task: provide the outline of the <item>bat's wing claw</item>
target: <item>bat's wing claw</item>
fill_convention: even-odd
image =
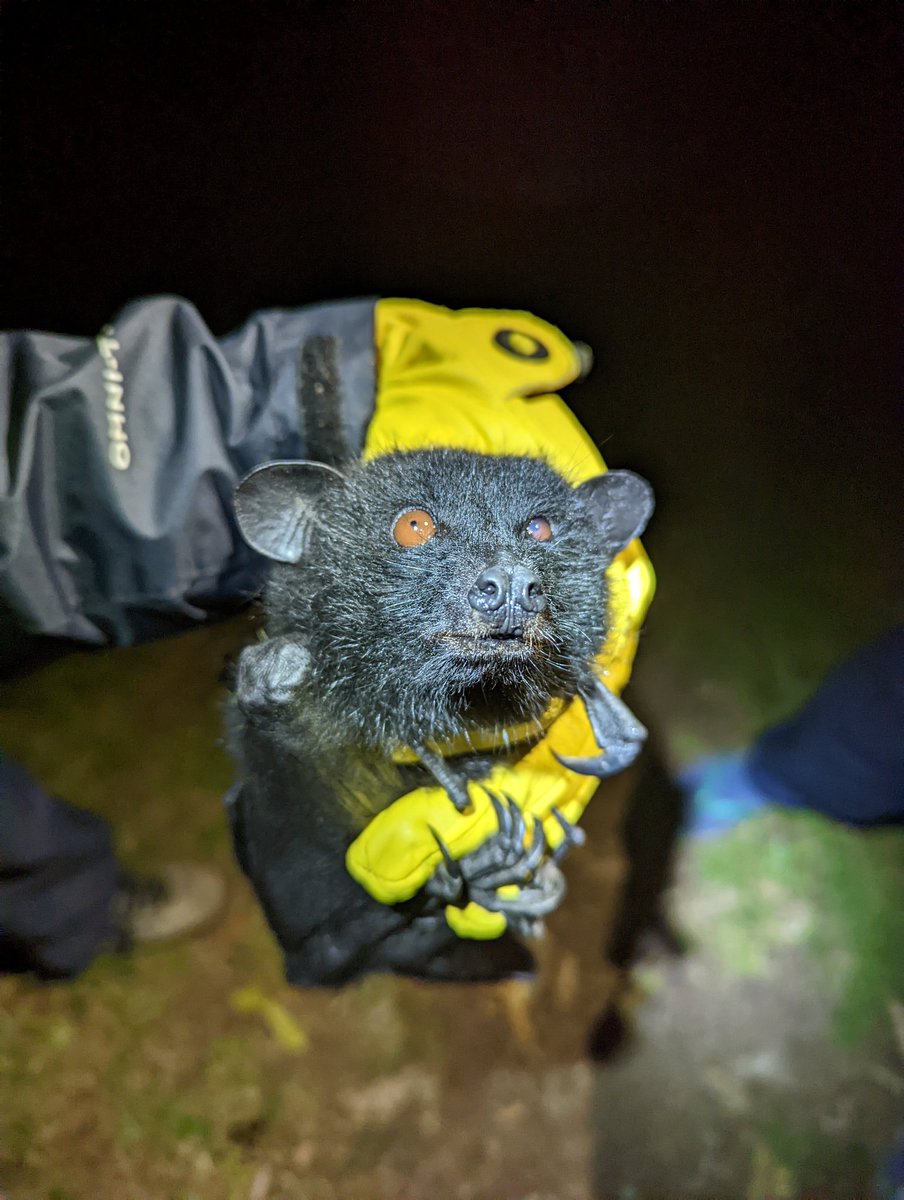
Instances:
[[[511,818],[507,805],[502,799],[489,789],[486,789],[497,818],[498,831],[502,836],[507,836],[510,828]]]
[[[611,747],[605,754],[583,757],[576,757],[555,755],[557,761],[567,769],[579,774],[603,779],[620,772],[633,763],[642,748],[642,742],[630,742],[617,747]]]
[[[510,817],[511,827],[509,831],[509,835],[511,839],[519,848],[523,846],[524,839],[526,832],[526,827],[522,810],[512,798],[504,793],[503,798],[508,807]]]
[[[597,680],[588,692],[582,694],[593,733],[601,753],[585,757],[555,756],[563,766],[579,774],[606,778],[624,769],[634,761],[648,735],[645,727],[618,696],[608,690],[602,681]]]
[[[461,875],[461,870],[459,864],[452,856],[447,846],[439,834],[432,826],[428,825],[428,828],[442,854],[446,869],[451,873]]]
[[[427,885],[427,892],[447,902],[454,902],[461,898],[465,890],[465,881],[461,864],[453,858],[446,844],[434,828],[427,825],[442,855],[443,862],[438,865]]]
[[[472,891],[472,896],[477,902],[491,911],[503,912],[507,917],[521,916],[533,920],[542,918],[556,909],[565,893],[565,879],[556,864],[547,859],[535,872],[531,881],[519,887],[516,895],[500,897],[495,886],[481,886]]]
[[[554,808],[551,813],[563,831],[564,839],[553,853],[553,860],[558,863],[562,860],[572,847],[584,845],[586,841],[586,835],[583,830],[568,820],[558,808]]]
[[[288,637],[273,637],[246,647],[239,656],[235,674],[236,700],[243,713],[250,718],[274,716],[291,706],[310,671],[310,654],[302,644]]]
[[[532,875],[540,864],[547,850],[547,841],[541,821],[535,821],[532,842],[525,860],[525,869]]]

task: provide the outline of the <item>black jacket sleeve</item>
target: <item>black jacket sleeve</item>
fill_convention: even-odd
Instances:
[[[373,300],[255,313],[236,333],[216,340],[189,302],[163,296],[129,304],[93,341],[31,331],[0,335],[0,631],[0,660],[22,645],[23,633],[99,646],[145,641],[229,610],[259,590],[265,563],[242,542],[233,514],[232,493],[238,478],[267,459],[305,457],[305,436],[297,405],[296,368],[302,342],[313,333],[337,337],[345,400],[363,422],[372,408],[374,383]]]

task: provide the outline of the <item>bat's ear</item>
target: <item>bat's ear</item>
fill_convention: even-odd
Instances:
[[[235,494],[235,507],[239,526],[246,541],[256,550],[270,559],[288,563],[298,562],[304,554],[323,495],[329,489],[342,483],[343,477],[339,471],[320,463],[301,461],[282,461],[264,464],[254,469],[238,484]]]
[[[583,483],[575,490],[583,501],[590,518],[605,539],[613,557],[644,530],[653,512],[655,502],[651,485],[639,475],[627,470],[610,470]]]

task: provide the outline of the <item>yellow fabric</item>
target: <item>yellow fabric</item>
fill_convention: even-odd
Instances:
[[[472,902],[461,908],[448,906],[446,910],[446,918],[450,927],[458,936],[478,940],[490,940],[501,936],[505,931],[507,924],[505,916],[498,912],[492,912]]]
[[[553,326],[526,312],[469,309],[456,312],[415,300],[382,300],[376,304],[375,335],[378,356],[376,410],[367,434],[363,454],[365,460],[393,451],[446,447],[482,453],[522,455],[546,460],[574,485],[605,471],[605,464],[591,439],[558,396],[547,394],[576,380],[582,363],[572,343]],[[541,344],[549,354],[546,359],[520,359],[502,349],[493,339],[500,330],[513,330]]]
[[[515,454],[543,459],[574,485],[605,471],[605,464],[592,441],[559,397],[549,393],[577,379],[581,364],[576,348],[559,330],[529,313],[473,309],[455,312],[419,301],[383,300],[376,305],[377,399],[363,454],[367,460],[396,450],[452,448],[487,454]],[[376,900],[392,904],[409,898],[424,886],[442,860],[435,833],[457,859],[471,852],[497,831],[497,819],[485,787],[509,796],[525,814],[529,841],[534,819],[542,821],[548,843],[555,849],[564,836],[551,811],[557,807],[569,821],[578,822],[599,781],[566,770],[554,756],[591,756],[598,751],[583,701],[575,699],[558,715],[552,712],[546,736],[511,767],[498,766],[478,785],[469,785],[471,809],[459,814],[442,788],[435,786],[412,790],[376,816],[348,849],[347,870]],[[597,659],[598,674],[610,690],[618,694],[629,678],[640,627],[656,586],[652,568],[638,540],[634,541],[616,559],[609,568],[611,634]],[[447,907],[449,925],[461,937],[494,938],[505,932],[505,918],[471,903],[464,908]],[[441,747],[443,754],[462,753],[467,747],[462,743]],[[521,731],[509,731],[515,744]]]

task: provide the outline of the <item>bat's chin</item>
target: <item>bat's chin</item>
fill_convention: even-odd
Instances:
[[[450,632],[439,635],[438,640],[454,658],[469,664],[519,662],[535,660],[539,657],[539,646],[522,633],[491,633],[483,634]]]
[[[410,692],[404,711],[415,712],[421,739],[425,714],[434,723],[430,736],[435,740],[458,736],[467,731],[494,731],[533,722],[539,729],[553,699],[575,695],[572,679],[563,672],[560,648],[534,628],[521,633],[495,631],[442,629],[427,635],[421,647],[423,665],[413,706]],[[399,741],[409,745],[415,735],[407,728],[399,730]]]

